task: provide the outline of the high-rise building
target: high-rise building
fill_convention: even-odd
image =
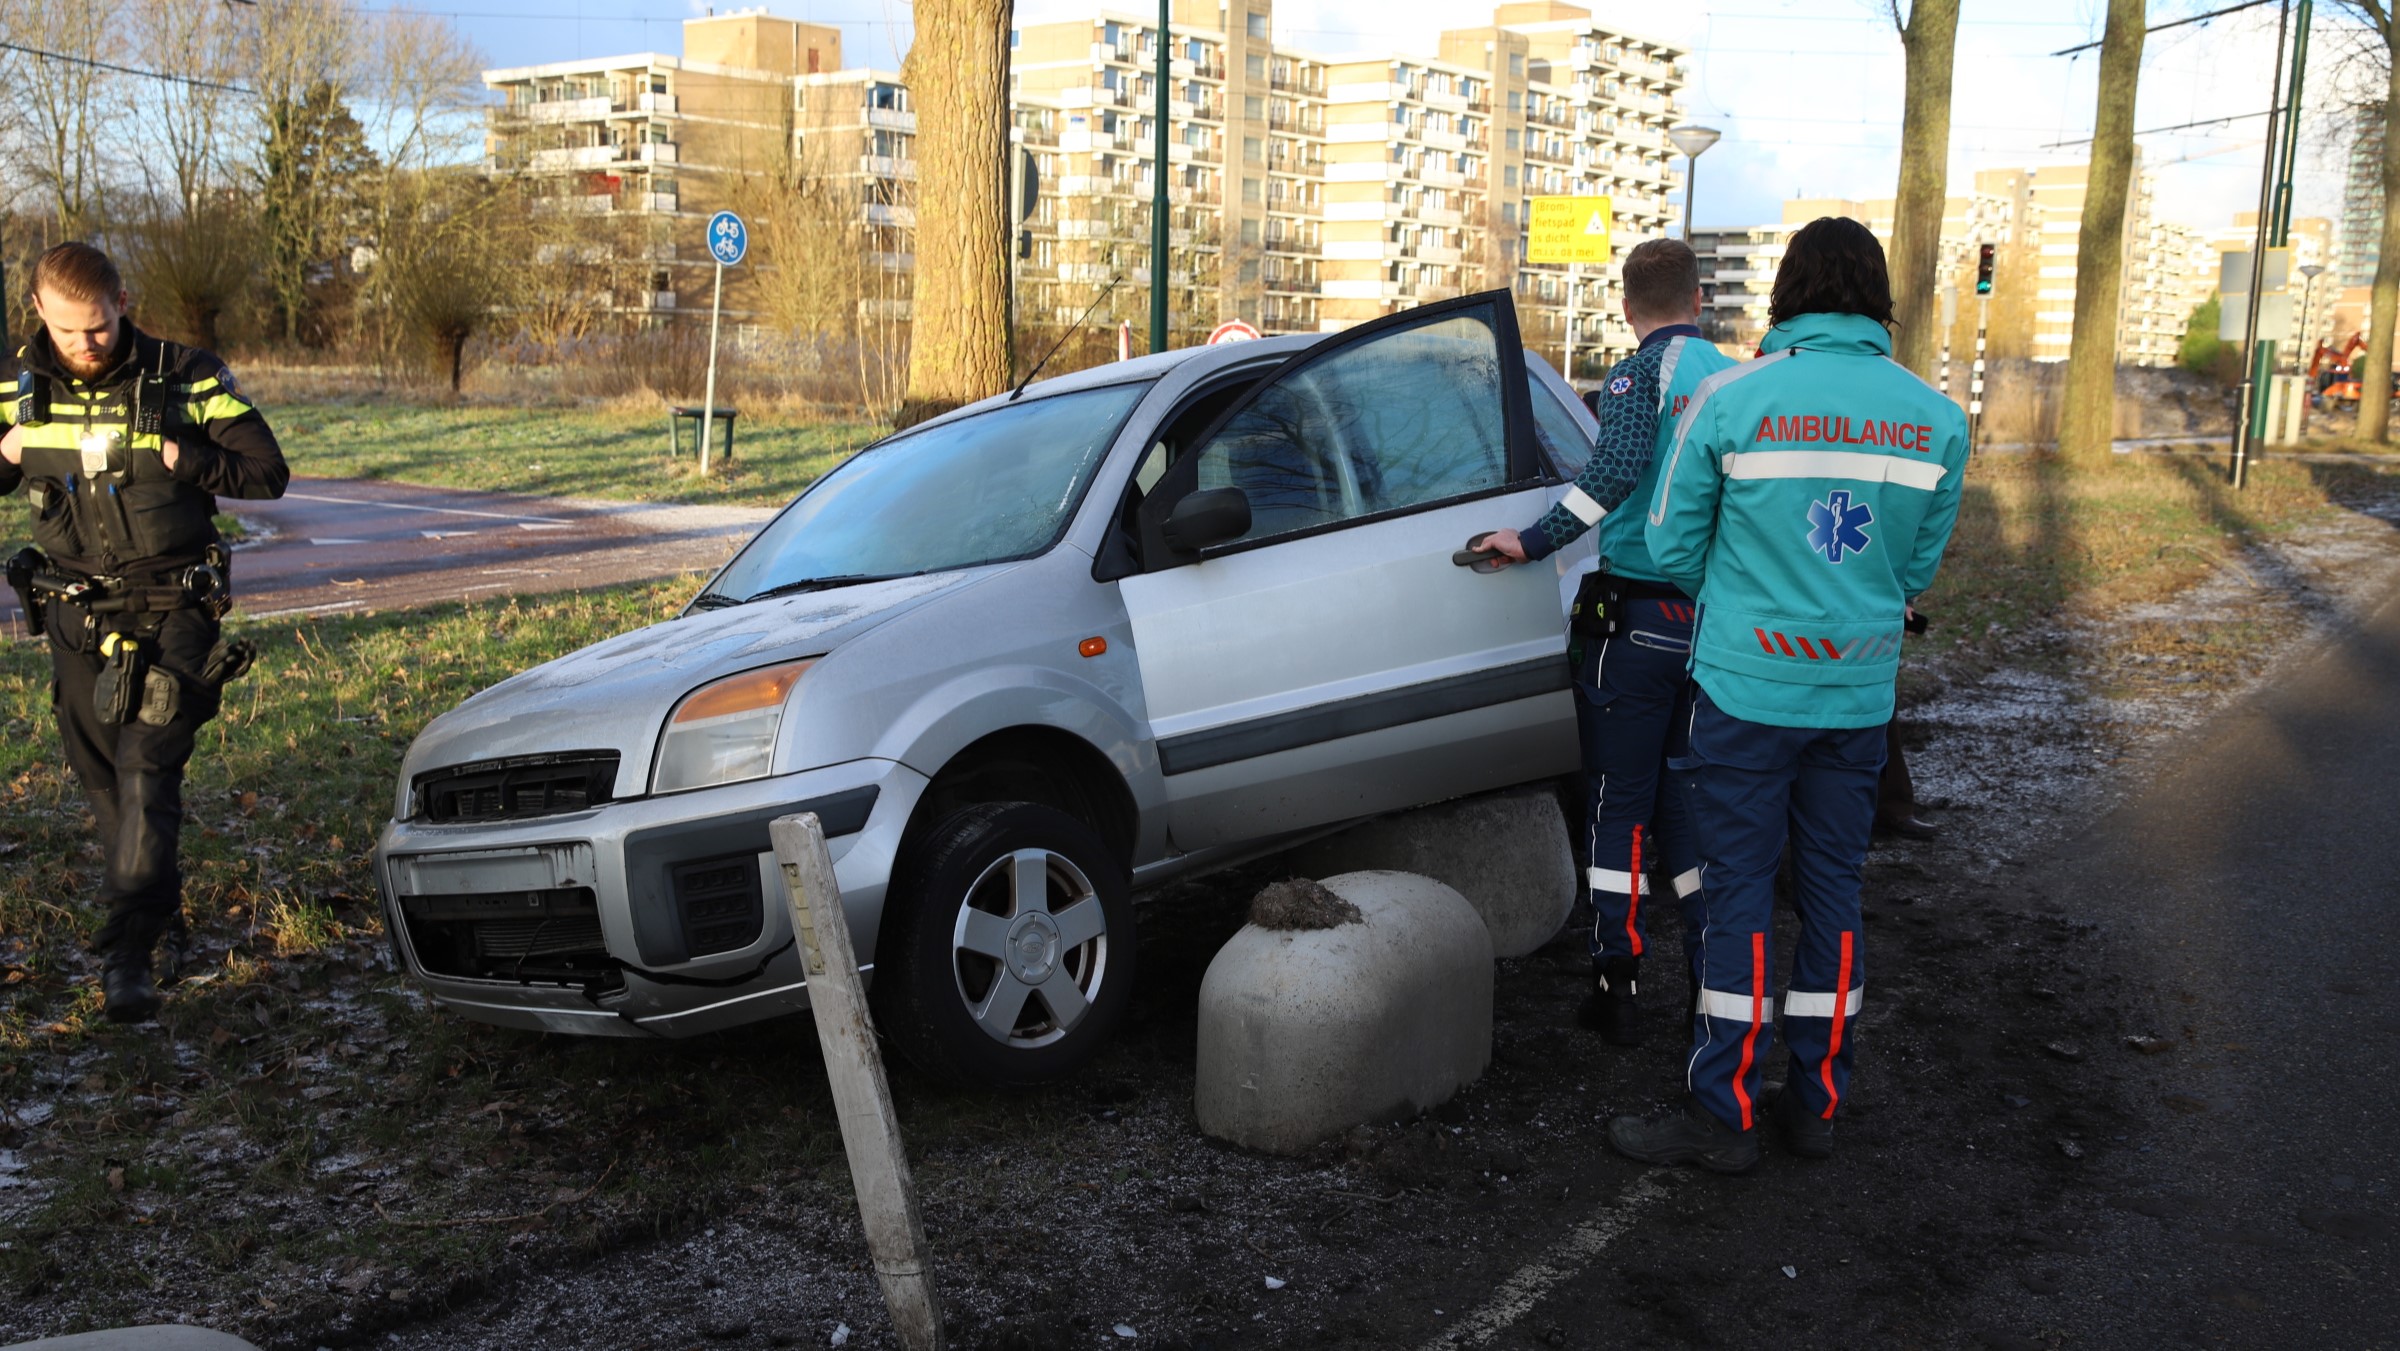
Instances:
[[[1169,292],[1177,343],[1235,317],[1274,333],[1330,330],[1442,296],[1513,285],[1527,344],[1561,357],[1565,346],[1604,361],[1634,345],[1612,301],[1617,264],[1577,269],[1523,262],[1530,196],[1609,196],[1616,253],[1670,230],[1677,173],[1666,137],[1687,74],[1681,49],[1596,24],[1587,10],[1549,0],[1500,5],[1488,26],[1440,33],[1437,53],[1330,61],[1275,40],[1271,0],[1175,0],[1168,64]],[[679,256],[668,223],[725,207],[748,179],[786,175],[855,198],[875,257],[904,270],[912,257],[914,111],[896,75],[842,69],[836,31],[753,11],[686,22],[684,55],[645,54],[485,72],[505,102],[491,114],[490,165],[550,179],[560,209],[648,219],[659,269],[635,308],[670,309],[705,261],[696,246]],[[1038,177],[1037,203],[1017,266],[1020,312],[1045,325],[1072,321],[1114,280],[1122,290],[1116,310],[1137,313],[1149,283],[1159,41],[1155,15],[1103,10],[1090,18],[1021,27],[1012,37],[1012,134]]]
[[[2343,288],[2372,286],[2380,255],[2380,239],[2384,216],[2383,167],[2386,114],[2380,103],[2357,109],[2347,160],[2342,215],[2340,224],[2338,285]]]

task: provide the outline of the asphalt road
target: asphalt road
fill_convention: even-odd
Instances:
[[[252,617],[394,608],[504,594],[523,594],[613,584],[717,567],[773,513],[767,509],[570,501],[421,487],[387,482],[296,477],[283,499],[219,503],[257,532],[235,549],[233,572],[239,610]],[[14,632],[21,627],[13,595],[0,591],[0,625]]]

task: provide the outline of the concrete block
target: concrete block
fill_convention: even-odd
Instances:
[[[11,1344],[0,1351],[258,1351],[253,1344],[232,1335],[190,1325],[154,1325],[90,1332]]]
[[[1287,856],[1295,873],[1315,878],[1359,870],[1390,870],[1418,874],[1445,883],[1465,898],[1486,921],[1495,954],[1502,959],[1529,955],[1559,934],[1580,892],[1565,817],[1554,791],[1544,787],[1514,789],[1420,808],[1377,819],[1294,850]]]
[[[1195,1103],[1200,1127],[1212,1136],[1262,1151],[1294,1155],[1359,1124],[1411,1117],[1446,1100],[1488,1067],[1492,1044],[1493,960],[1490,932],[1457,891],[1433,879],[1392,872],[1355,872],[1325,879],[1322,886],[1357,908],[1358,920],[1315,929],[1267,929],[1253,923],[1240,930],[1213,959],[1201,987]]]

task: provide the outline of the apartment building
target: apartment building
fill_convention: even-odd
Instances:
[[[2285,299],[2262,308],[2261,338],[2279,343],[2278,360],[2289,370],[2296,358],[2304,367],[2318,341],[2335,341],[2336,310],[2343,296],[2342,278],[2347,260],[2340,250],[2341,227],[2329,217],[2297,217],[2291,221],[2287,244],[2291,251]],[[2236,212],[2230,225],[2201,236],[2194,232],[2196,246],[2186,273],[2193,306],[2216,294],[2224,253],[2250,253],[2257,245],[2257,212]],[[2319,269],[2313,278],[2306,273],[2309,268]]]
[[[1189,342],[1223,319],[1244,318],[1271,332],[1327,331],[1450,294],[1514,284],[1527,343],[1555,354],[1577,314],[1576,349],[1603,363],[1634,346],[1613,302],[1616,265],[1580,270],[1523,263],[1528,196],[1609,195],[1618,253],[1670,229],[1677,174],[1664,132],[1681,115],[1682,51],[1595,24],[1587,10],[1549,0],[1501,5],[1488,26],[1440,33],[1437,55],[1330,61],[1275,41],[1272,0],[1175,0],[1168,57],[1169,283],[1175,342]],[[837,31],[753,11],[686,22],[682,57],[654,53],[486,72],[486,83],[504,96],[488,135],[492,167],[552,178],[559,209],[672,221],[724,207],[740,176],[791,173],[856,197],[873,257],[896,271],[912,267],[914,111],[894,74],[842,69]],[[1040,185],[1027,248],[1018,263],[1020,312],[1041,323],[1070,323],[1115,279],[1118,312],[1138,313],[1149,285],[1159,37],[1155,14],[1101,10],[1090,18],[1021,27],[1011,41],[1012,136],[1029,156]],[[678,255],[675,230],[655,223],[653,310],[677,305],[675,266],[700,266],[696,238]]]
[[[2372,105],[2355,112],[2345,171],[2342,217],[2340,224],[2338,285],[2343,288],[2371,287],[2378,264],[2384,213],[2382,177],[2386,119],[2381,105]]]
[[[613,289],[610,307],[622,314],[664,314],[689,300],[709,268],[695,228],[677,228],[673,222],[715,210],[728,202],[736,177],[788,172],[795,156],[795,84],[841,68],[839,30],[749,11],[685,21],[682,56],[652,52],[484,71],[484,84],[501,97],[486,121],[486,162],[492,171],[527,174],[547,185],[546,208],[609,218],[611,242],[624,256],[638,282]]]

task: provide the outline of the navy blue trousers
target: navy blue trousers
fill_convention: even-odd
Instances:
[[[1703,690],[1695,694],[1685,753],[1672,764],[1695,828],[1702,863],[1701,1002],[1694,1016],[1688,1088],[1720,1121],[1746,1131],[1754,1126],[1766,1057],[1779,1030],[1794,1062],[1785,1089],[1805,1110],[1831,1120],[1848,1086],[1864,984],[1860,889],[1885,751],[1885,728],[1823,729],[1777,727],[1746,721],[1720,710]],[[1772,979],[1774,882],[1788,838],[1794,863],[1799,937],[1790,980],[1779,1002]]]
[[[1696,954],[1700,880],[1699,857],[1681,793],[1665,791],[1668,760],[1681,754],[1690,711],[1689,657],[1695,607],[1688,601],[1637,600],[1628,603],[1619,635],[1605,640],[1585,640],[1577,672],[1577,714],[1587,785],[1588,888],[1595,919],[1589,950],[1594,960],[1641,956],[1646,948],[1642,924],[1653,869],[1669,877],[1685,924],[1687,954]]]

